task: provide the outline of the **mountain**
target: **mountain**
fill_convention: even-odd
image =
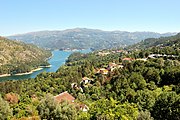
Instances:
[[[85,49],[89,48],[98,49],[103,49],[116,48],[123,47],[137,43],[147,38],[155,38],[169,36],[176,34],[174,33],[168,33],[162,34],[151,32],[136,32],[116,31],[105,31],[94,29],[78,28],[74,28],[76,29],[69,29],[61,31],[46,31],[34,32],[23,34],[8,36],[8,38],[22,41],[28,43],[32,43],[39,46],[46,48],[55,49]]]
[[[47,61],[46,63],[47,58],[51,56],[51,53],[34,45],[26,44],[22,42],[18,41],[13,41],[3,37],[0,37],[0,75],[9,73],[7,74],[17,73],[28,72],[35,68],[36,68],[41,65],[48,65]]]
[[[29,80],[10,81],[0,82],[0,118],[9,119],[49,119],[59,120],[67,118],[73,120],[100,120],[104,119],[113,120],[117,119],[132,120],[179,120],[180,116],[179,110],[180,106],[179,102],[180,100],[180,55],[180,34],[177,35],[169,37],[163,37],[155,39],[147,39],[133,46],[140,49],[129,51],[130,50],[115,49],[95,51],[87,54],[83,54],[75,52],[69,56],[65,64],[60,67],[56,72],[46,73],[45,72],[40,74],[35,78]],[[25,47],[23,51],[29,47],[23,44],[25,43],[9,41],[6,41],[14,44],[3,45],[6,49],[14,52],[19,51],[20,48],[10,47],[16,44],[21,44]]]
[[[180,47],[180,33],[179,33],[176,35],[167,37],[153,38],[149,38],[142,41],[136,44],[129,47],[127,48],[140,49],[145,49],[153,47],[169,47],[167,46],[174,47]]]
[[[41,120],[45,119],[63,120],[67,118],[71,120],[116,120],[114,119],[125,120],[180,120],[179,104],[180,98],[180,53],[180,47],[177,46],[179,41],[179,34],[175,36],[156,39],[152,39],[151,43],[158,46],[153,46],[146,49],[141,49],[136,51],[114,50],[105,50],[95,51],[88,54],[75,53],[69,56],[65,64],[61,66],[57,72],[45,73],[39,74],[35,79],[27,80],[12,81],[0,82],[0,115],[7,119],[25,119],[29,120],[32,119]]]

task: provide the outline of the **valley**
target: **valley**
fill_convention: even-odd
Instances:
[[[179,13],[180,9],[180,0],[96,0],[2,0],[0,10],[1,19],[0,20],[0,120],[180,120],[180,21],[180,17]]]
[[[4,103],[8,109],[3,109],[8,117],[15,119],[62,119],[66,118],[74,120],[91,120],[104,118],[108,120],[121,119],[128,120],[139,119],[157,120],[164,119],[171,119],[178,120],[180,115],[179,112],[180,89],[179,85],[180,77],[180,36],[178,34],[174,36],[154,39],[147,39],[141,42],[123,49],[123,48],[106,49],[95,51],[85,54],[78,52],[72,54],[68,54],[68,58],[64,64],[60,66],[56,72],[43,72],[36,77],[32,79],[13,81],[8,81],[0,82],[0,93],[3,97],[0,97],[0,102]],[[60,63],[59,61],[55,61],[55,64]]]
[[[44,66],[38,66],[40,67],[36,69],[26,73],[21,73],[12,75],[8,74],[0,75],[0,82],[8,80],[22,80],[27,79],[34,78],[39,74],[43,72],[56,72],[61,65],[62,67],[63,63],[64,65],[66,61],[68,57],[68,56],[74,52],[76,51],[63,51],[55,50],[53,51],[52,52],[52,57],[47,61],[50,65],[46,67]],[[83,53],[87,53],[92,52],[88,49],[86,50],[80,50],[79,52]],[[78,52],[77,50],[76,52]]]

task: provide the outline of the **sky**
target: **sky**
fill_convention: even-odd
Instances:
[[[76,28],[85,28],[98,29],[110,31],[114,30],[127,31],[133,32],[136,31],[149,31],[162,33],[169,32],[180,32],[180,0],[0,0],[0,36],[4,36],[24,33],[36,31],[51,30],[60,30]]]

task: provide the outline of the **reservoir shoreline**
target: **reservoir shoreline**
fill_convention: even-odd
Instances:
[[[56,72],[60,67],[61,66],[64,64],[65,64],[66,61],[71,54],[75,52],[88,53],[92,51],[89,49],[84,49],[86,50],[72,51],[66,51],[56,50],[52,51],[52,55],[50,59],[48,59],[48,64],[49,62],[50,66],[40,66],[37,68],[29,72],[25,73],[20,73],[12,75],[10,74],[4,74],[0,75],[0,82],[4,81],[13,80],[24,80],[34,78],[38,75],[43,72]]]
[[[43,69],[44,68],[50,68],[52,66],[50,65],[46,66],[39,66],[39,67],[28,72],[23,73],[11,74],[4,74],[0,75],[0,77],[4,77],[15,76],[27,75],[32,74],[32,73]]]

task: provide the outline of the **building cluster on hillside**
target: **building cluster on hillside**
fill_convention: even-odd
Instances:
[[[154,54],[150,54],[147,58],[141,58],[133,59],[135,58],[126,57],[122,59],[122,63],[121,64],[117,64],[112,62],[110,62],[106,68],[96,68],[95,73],[95,74],[99,74],[106,75],[111,72],[112,72],[116,69],[120,69],[119,68],[123,69],[126,62],[130,62],[136,60],[140,61],[144,61],[144,62],[148,60],[149,59],[160,58],[162,57],[175,58],[179,56],[171,55]],[[80,110],[84,111],[88,111],[89,109],[87,105],[80,103],[75,102],[75,98],[66,91],[67,92],[64,92],[56,96],[54,96],[55,100],[59,101],[57,102],[67,101],[71,104],[75,104]],[[75,90],[81,90],[79,91],[84,92],[84,88],[85,88],[92,85],[94,83],[94,79],[89,78],[87,77],[83,77],[81,81],[79,87],[77,83],[73,83],[71,84],[71,88]],[[122,50],[117,50],[119,51],[103,52],[98,52],[99,57],[100,56],[103,56],[114,53],[119,53],[123,52],[126,53],[126,52]]]
[[[96,54],[100,56],[105,56],[110,54],[121,53],[128,54],[128,51],[124,50],[114,50],[110,51],[100,51]]]
[[[96,68],[96,72],[94,73],[99,74],[107,75],[110,71],[111,72],[115,69],[119,68],[123,68],[124,66],[122,64],[110,63],[109,64],[106,68]]]

